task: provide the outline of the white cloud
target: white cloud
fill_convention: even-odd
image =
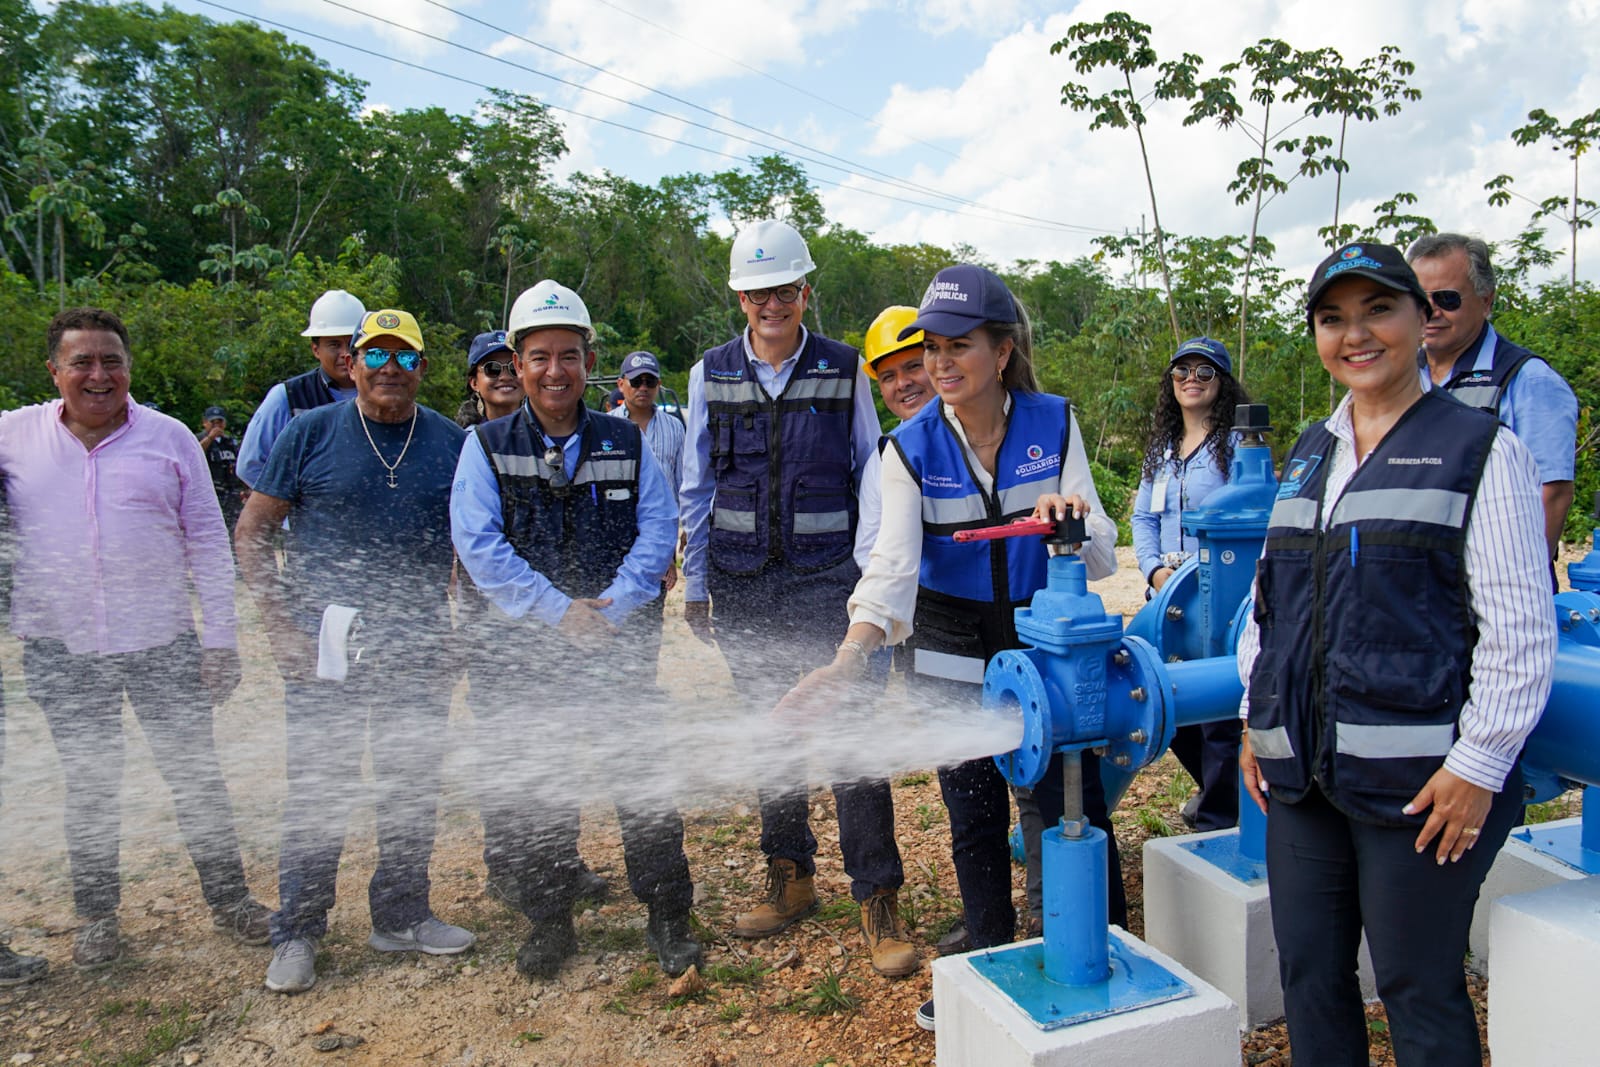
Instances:
[[[433,56],[454,50],[439,42],[408,30],[419,30],[437,37],[453,39],[461,28],[462,20],[452,13],[421,0],[339,0],[340,6],[318,0],[273,0],[262,12],[268,17],[284,18],[290,15],[306,15],[339,28],[372,35],[383,49],[392,49],[396,55],[406,58]],[[351,42],[372,45],[371,39],[361,40],[351,36]]]

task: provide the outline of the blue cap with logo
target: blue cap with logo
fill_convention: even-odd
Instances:
[[[1326,290],[1334,283],[1350,276],[1363,277],[1394,290],[1411,294],[1425,310],[1431,307],[1427,292],[1423,289],[1414,271],[1398,248],[1382,244],[1361,242],[1344,245],[1332,253],[1317,266],[1309,280],[1306,310],[1308,327],[1312,325],[1315,308]]]
[[[1018,322],[1015,302],[1002,279],[993,272],[980,266],[962,264],[940,270],[924,293],[915,321],[898,333],[898,340],[905,340],[918,330],[948,337],[963,336],[987,322]]]
[[[1204,358],[1225,373],[1231,374],[1231,359],[1226,348],[1221,342],[1202,336],[1189,339],[1180,344],[1168,365],[1190,356],[1198,356]]]
[[[650,374],[660,378],[661,374],[659,363],[654,355],[646,351],[634,351],[624,358],[620,375],[630,381],[639,376],[645,374]]]
[[[223,407],[214,405],[206,408],[203,413],[202,420],[208,422],[214,419],[227,419],[227,412]]]
[[[486,359],[497,353],[515,353],[504,330],[498,330],[478,334],[472,340],[469,351],[468,367],[469,373]]]

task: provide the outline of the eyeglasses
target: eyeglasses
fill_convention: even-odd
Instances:
[[[803,291],[804,286],[791,284],[777,287],[748,290],[743,294],[751,303],[758,306],[765,305],[774,295],[782,304],[792,304],[798,300]]]
[[[391,358],[405,371],[414,372],[420,364],[421,354],[414,350],[391,350],[373,347],[363,349],[362,356],[365,366],[370,370],[377,370],[387,365]]]
[[[497,378],[503,373],[514,375],[516,374],[514,363],[510,361],[485,360],[478,365],[478,369],[488,378]]]
[[[1170,374],[1173,380],[1180,383],[1192,378],[1201,384],[1210,382],[1217,377],[1218,371],[1215,366],[1208,364],[1200,364],[1198,365],[1176,365],[1170,368]]]
[[[1453,312],[1459,310],[1462,305],[1462,296],[1459,291],[1451,289],[1442,289],[1434,291],[1429,294],[1430,301],[1437,309],[1447,312]]]
[[[631,379],[623,379],[633,388],[647,389],[659,387],[660,382],[659,378],[651,375],[640,375]]]
[[[559,495],[563,495],[570,487],[570,478],[565,472],[563,450],[558,446],[552,445],[545,450],[543,458],[545,465],[552,470],[548,480],[551,489]]]

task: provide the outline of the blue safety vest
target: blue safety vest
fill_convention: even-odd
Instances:
[[[332,393],[323,373],[319,367],[286,380],[284,386],[291,418],[296,417],[310,410],[336,402],[338,398]]]
[[[1007,428],[997,454],[994,490],[986,493],[975,479],[955,431],[948,424],[941,401],[929,404],[894,431],[889,438],[921,489],[923,533],[918,595],[913,624],[911,670],[956,681],[981,682],[984,665],[997,651],[1018,646],[1013,613],[1047,582],[1048,550],[1040,537],[964,542],[954,541],[956,531],[1002,524],[1029,515],[1041,495],[1058,492],[1070,442],[1068,402],[1062,397],[1014,390]]]
[[[566,595],[575,599],[597,597],[612,583],[637,536],[637,505],[642,436],[631,421],[586,411],[580,417],[580,460],[569,483],[565,478],[563,460],[547,465],[542,432],[525,400],[515,413],[477,425],[475,429],[498,480],[505,535],[516,553]]]
[[[811,333],[785,388],[776,400],[767,394],[750,368],[742,336],[705,353],[703,371],[711,463],[715,481],[708,556],[715,570],[738,575],[758,574],[769,562],[783,562],[800,571],[819,571],[850,559],[858,520],[858,503],[854,487],[851,430],[858,357],[852,348]]]
[[[1258,571],[1254,614],[1262,640],[1249,683],[1250,735],[1255,756],[1276,800],[1294,803],[1315,783],[1336,807],[1355,819],[1391,826],[1419,824],[1426,816],[1402,816],[1401,809],[1440,767],[1457,737],[1459,712],[1466,698],[1477,628],[1468,600],[1464,559],[1467,523],[1498,424],[1494,417],[1429,391],[1409,409],[1361,465],[1322,522],[1324,487],[1336,440],[1321,421],[1303,433],[1285,463]]]
[[[1512,343],[1497,333],[1495,348],[1490,367],[1482,370],[1470,369],[1453,376],[1440,386],[1462,403],[1497,415],[1510,382],[1528,360],[1541,358],[1528,350]],[[1477,348],[1481,340],[1473,347],[1475,363]]]

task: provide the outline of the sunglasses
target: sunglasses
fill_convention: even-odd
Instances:
[[[1429,295],[1431,303],[1438,309],[1445,312],[1453,312],[1459,310],[1462,305],[1462,296],[1459,291],[1450,289],[1433,290]]]
[[[503,373],[515,375],[514,363],[510,361],[485,360],[478,365],[478,369],[488,378],[497,378]]]
[[[1209,364],[1201,364],[1196,366],[1177,365],[1170,368],[1170,374],[1173,380],[1180,383],[1192,378],[1201,383],[1208,383],[1215,379],[1218,373],[1217,368]]]
[[[549,482],[550,488],[559,495],[564,495],[570,487],[570,477],[565,473],[563,450],[557,446],[550,446],[545,451],[543,457],[544,463],[551,471]]]
[[[414,350],[391,350],[373,347],[363,349],[362,356],[365,366],[370,370],[377,370],[387,365],[391,358],[405,371],[412,372],[418,368],[422,355]]]
[[[634,388],[655,388],[659,386],[660,382],[659,378],[651,375],[640,375],[631,379],[624,379],[628,384]]]
[[[790,284],[772,288],[755,289],[744,291],[744,296],[752,303],[758,306],[765,305],[774,295],[782,304],[791,304],[797,301],[803,291],[803,286]]]

